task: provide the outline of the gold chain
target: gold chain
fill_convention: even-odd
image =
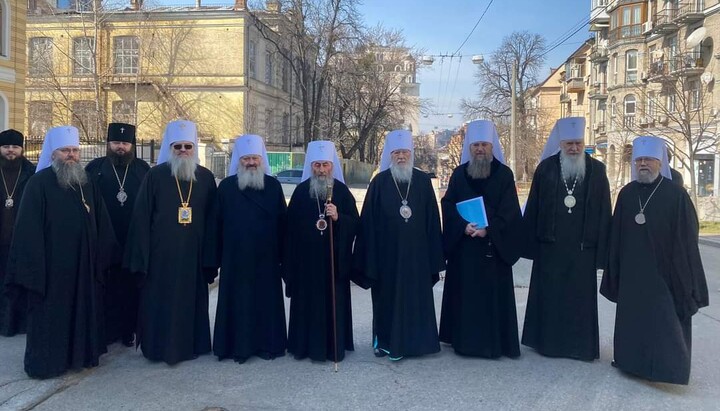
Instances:
[[[176,176],[175,178],[177,187],[182,206],[187,208],[192,194],[193,182],[191,178],[190,182],[190,186],[188,195],[187,200],[184,200],[183,197],[178,178]]]

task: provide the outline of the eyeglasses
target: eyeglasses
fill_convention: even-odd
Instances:
[[[180,150],[184,148],[186,150],[190,150],[194,148],[193,144],[174,144],[173,147],[176,150]]]

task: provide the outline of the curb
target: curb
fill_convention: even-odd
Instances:
[[[699,244],[717,248],[720,248],[720,241],[707,239],[701,237],[697,240]]]

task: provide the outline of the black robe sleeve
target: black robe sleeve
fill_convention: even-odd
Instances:
[[[598,235],[596,249],[596,269],[606,269],[608,264],[609,244],[612,214],[609,183],[604,166],[595,172],[602,173],[596,179],[598,187],[595,187],[599,195],[598,214]]]
[[[213,283],[218,274],[219,260],[217,260],[217,247],[216,242],[218,238],[218,226],[216,226],[216,219],[218,203],[217,198],[217,188],[214,177],[211,174],[207,180],[208,187],[207,201],[205,205],[205,216],[204,239],[202,246],[203,259],[202,262],[203,273],[206,281],[209,285]]]
[[[375,250],[376,246],[375,235],[377,220],[371,211],[378,209],[377,205],[373,205],[377,202],[378,180],[376,176],[370,183],[364,200],[359,222],[360,226],[357,232],[357,238],[353,255],[353,270],[352,281],[364,289],[369,289],[378,278],[379,274],[377,262],[373,255],[369,255],[369,250]]]
[[[610,233],[608,243],[608,258],[601,282],[600,293],[610,301],[617,303],[619,288],[619,280],[618,276],[620,269],[620,251],[622,246],[621,237],[621,224],[623,209],[622,207],[623,193],[622,190],[617,200],[611,223]]]
[[[672,266],[672,275],[670,279],[677,312],[680,319],[685,319],[695,314],[701,308],[709,305],[709,298],[707,285],[698,245],[699,226],[695,209],[688,195],[683,189],[678,208],[678,224],[675,230],[677,236],[673,239]]]
[[[154,198],[153,193],[154,187],[152,170],[144,178],[138,191],[127,239],[127,244],[125,248],[124,267],[133,273],[137,273],[142,276],[147,275],[149,267],[151,227],[151,220],[154,207]]]
[[[112,267],[119,265],[122,261],[122,252],[115,235],[110,216],[97,184],[91,182],[93,193],[95,212],[95,223],[97,230],[98,241],[96,251],[97,252],[96,261],[97,276],[99,281],[104,284],[107,270]]]
[[[532,181],[530,190],[522,218],[523,241],[522,242],[522,257],[533,260],[537,258],[538,254],[539,246],[536,234],[537,230],[539,206],[539,199],[541,195],[541,187],[540,166],[535,171]]]
[[[503,179],[501,182],[500,200],[496,208],[490,207],[486,207],[488,218],[488,225],[487,232],[495,248],[498,252],[500,258],[507,264],[511,266],[515,264],[520,257],[521,251],[521,213],[513,176],[511,171],[507,168],[507,173],[502,174]]]
[[[355,239],[359,221],[359,215],[357,209],[356,202],[354,197],[347,187],[348,186],[341,186],[339,196],[334,196],[332,202],[336,205],[338,212],[338,220],[331,223],[333,231],[336,264],[338,268],[336,276],[344,279],[353,277],[352,245]]]
[[[426,200],[426,213],[427,219],[425,224],[427,231],[427,237],[429,244],[430,255],[428,257],[432,271],[432,284],[436,284],[439,280],[439,272],[445,270],[445,260],[443,250],[443,243],[440,219],[440,214],[436,197],[429,177],[426,181],[426,186],[425,191],[429,194],[425,196]]]
[[[457,172],[453,172],[450,178],[446,192],[441,201],[443,224],[443,231],[442,235],[443,241],[443,247],[446,258],[449,258],[465,234],[464,232],[468,223],[460,216],[457,210],[456,205],[459,201],[457,190],[458,183],[458,179],[464,177]]]
[[[46,291],[46,265],[45,256],[46,232],[44,228],[46,202],[47,200],[42,189],[42,180],[38,178],[31,178],[26,186],[17,215],[15,226],[21,228],[15,230],[11,246],[5,281],[7,292],[14,295],[23,289],[27,291],[29,296],[43,299]]]

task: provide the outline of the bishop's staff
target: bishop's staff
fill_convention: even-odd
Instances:
[[[337,333],[336,310],[336,300],[335,277],[334,247],[333,224],[332,216],[329,220],[330,262],[331,293],[332,303],[333,336],[334,364],[334,371],[338,373],[337,348]],[[327,184],[327,196],[326,205],[331,204],[332,198],[333,184]]]

